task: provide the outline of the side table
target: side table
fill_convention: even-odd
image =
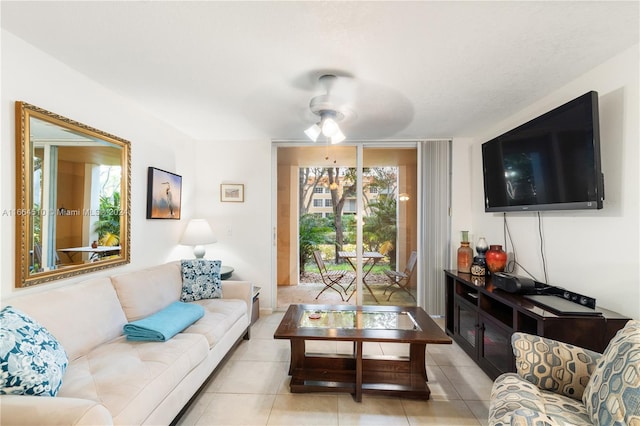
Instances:
[[[220,279],[222,280],[226,280],[230,278],[231,278],[233,271],[234,273],[234,268],[230,266],[222,265],[220,269]]]
[[[259,295],[261,288],[262,287],[257,286],[253,286],[252,306],[251,325],[252,325],[258,320],[259,316]]]

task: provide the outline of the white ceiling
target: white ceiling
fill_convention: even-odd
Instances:
[[[348,139],[406,139],[468,136],[517,112],[606,60],[639,42],[639,3],[603,1],[567,2],[546,1],[530,2],[409,2],[321,1],[301,2],[127,1],[1,2],[1,27],[135,103],[198,140],[305,139],[303,130],[316,120],[307,107],[311,97],[322,92],[316,80],[325,70],[346,76],[334,90],[356,114],[342,124]]]

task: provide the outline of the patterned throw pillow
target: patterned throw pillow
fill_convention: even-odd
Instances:
[[[185,302],[190,302],[205,299],[222,298],[222,292],[220,274],[221,261],[217,260],[195,259],[181,260],[182,276],[183,282],[182,287],[181,300]]]
[[[605,350],[585,389],[583,396],[583,401],[594,425],[605,425],[640,424],[640,321],[630,320],[612,339]]]
[[[516,366],[518,374],[523,378],[543,389],[547,390],[582,401],[583,392],[601,356],[599,353],[565,343],[530,334],[517,332],[512,335],[512,345],[514,354],[516,358]]]
[[[55,396],[62,383],[62,377],[68,364],[68,357],[59,342],[47,330],[25,314],[11,306],[7,306],[0,311],[0,365],[1,369],[0,386],[0,394],[13,394]]]

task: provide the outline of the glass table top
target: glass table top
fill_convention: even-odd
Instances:
[[[299,327],[320,328],[372,329],[389,330],[413,330],[422,331],[416,322],[409,312],[366,311],[344,310],[305,310],[300,318]]]

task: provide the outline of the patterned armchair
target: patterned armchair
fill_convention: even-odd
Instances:
[[[516,362],[517,373],[505,373],[495,380],[491,394],[489,414],[489,424],[494,426],[513,425],[533,425],[537,426],[558,425],[640,425],[640,321],[631,320],[614,337],[602,354],[542,337],[518,332],[514,333],[511,340]]]

